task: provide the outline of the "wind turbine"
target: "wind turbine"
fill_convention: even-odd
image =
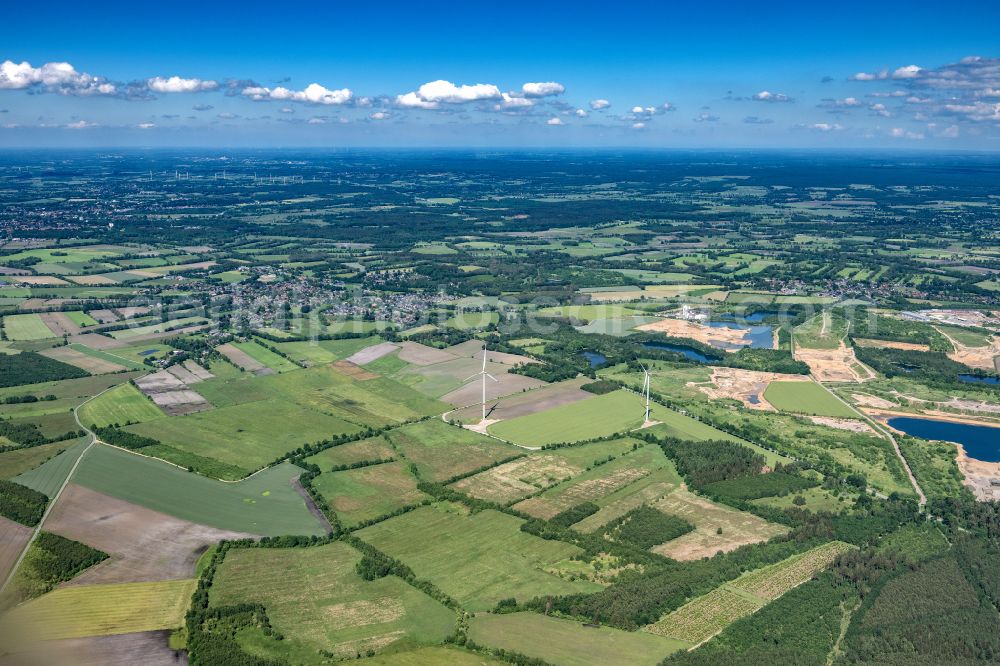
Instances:
[[[481,371],[464,380],[466,382],[478,376],[482,376],[482,420],[486,420],[486,379],[488,378],[498,383],[498,380],[486,371],[487,353],[486,344],[484,341],[483,350],[483,363]]]
[[[640,362],[639,366],[643,369],[644,377],[643,391],[645,395],[645,422],[648,423],[650,419],[650,381],[651,379],[649,371]]]

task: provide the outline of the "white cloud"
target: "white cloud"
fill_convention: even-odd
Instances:
[[[318,117],[312,117],[308,119],[307,124],[313,125],[317,125],[326,124],[326,120],[322,118]]]
[[[92,123],[85,120],[79,120],[72,123],[67,124],[65,128],[72,129],[84,129],[91,128],[97,126],[96,123]]]
[[[500,103],[496,104],[494,108],[497,110],[505,110],[529,108],[534,106],[534,101],[522,96],[518,96],[511,93],[502,93],[501,99]]]
[[[283,87],[270,88],[258,86],[250,86],[243,89],[241,94],[255,101],[278,100],[324,105],[341,105],[349,103],[354,95],[349,88],[330,90],[317,83],[312,83],[301,91],[296,91]]]
[[[117,86],[103,78],[84,73],[77,72],[71,64],[64,62],[56,62],[48,63],[36,68],[26,61],[15,63],[9,59],[0,64],[0,89],[24,89],[36,87],[42,87],[52,91],[67,95],[112,95],[118,92]]]
[[[279,109],[280,114],[281,113],[288,114],[294,114],[295,112],[294,108],[288,107],[283,107]]]
[[[943,130],[940,134],[941,137],[948,138],[957,138],[959,135],[959,127],[956,125],[951,125]]]
[[[887,78],[887,73],[885,72],[874,73],[862,72],[858,72],[850,78],[857,81],[872,81]]]
[[[892,79],[913,79],[918,77],[923,72],[922,68],[916,65],[908,65],[896,69],[892,74]]]
[[[390,113],[383,111],[377,111],[369,114],[369,119],[374,120],[384,120],[390,118]]]
[[[396,103],[400,106],[413,108],[434,109],[440,108],[440,104],[460,104],[484,100],[502,99],[503,95],[497,86],[491,84],[457,85],[445,80],[436,80],[422,85],[417,91],[397,96]]]
[[[720,117],[707,112],[702,112],[692,120],[695,122],[715,122],[721,119]]]
[[[560,118],[556,117],[552,117],[547,120],[545,124],[552,126],[559,126],[564,124]]]
[[[903,138],[913,140],[922,140],[926,136],[922,133],[914,132],[896,127],[890,130],[890,136],[897,138]]]
[[[590,101],[590,106],[592,110],[600,110],[609,108],[611,105],[610,101],[606,99],[595,99]]]
[[[587,115],[589,115],[587,111],[581,108],[577,108],[574,112],[577,117],[584,118],[589,116]]]
[[[565,86],[556,82],[539,82],[533,83],[529,82],[522,85],[522,93],[528,97],[541,97],[559,95],[565,92]]]
[[[632,124],[632,128],[635,129],[640,130],[645,128],[646,124],[642,122],[637,122]]]
[[[140,123],[136,126],[141,129],[149,129],[157,127],[154,123],[150,122],[146,122],[144,123]]]
[[[1000,103],[977,102],[969,104],[947,104],[943,107],[946,112],[964,117],[968,120],[979,122],[987,121],[1000,122]]]
[[[788,102],[794,101],[790,97],[782,93],[775,93],[765,90],[754,95],[752,99],[756,101],[777,103]]]
[[[978,98],[1000,98],[1000,89],[988,87],[982,90],[976,91],[975,96]]]
[[[842,107],[854,107],[861,106],[862,103],[855,97],[848,97],[841,99],[834,102],[835,106]]]
[[[884,104],[880,103],[869,105],[869,109],[876,115],[887,118],[893,115],[887,108]]]
[[[240,117],[238,115],[230,112],[222,112],[217,114],[217,118],[226,120],[233,119]]]
[[[155,92],[164,93],[189,93],[215,90],[219,88],[218,82],[213,80],[204,80],[196,78],[182,78],[178,76],[172,76],[168,78],[158,77],[151,78],[146,82],[149,89]]]
[[[816,123],[805,126],[809,129],[821,132],[825,132],[840,131],[844,127],[837,123]]]

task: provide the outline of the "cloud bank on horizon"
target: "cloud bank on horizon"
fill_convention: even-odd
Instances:
[[[970,37],[968,50],[952,28],[950,48],[932,51],[901,33],[883,44],[845,34],[858,25],[843,23],[819,29],[815,47],[788,29],[808,25],[804,17],[743,8],[719,13],[717,24],[689,23],[660,43],[658,29],[682,18],[640,2],[638,8],[650,12],[649,25],[633,22],[622,32],[622,16],[582,10],[573,15],[532,16],[531,29],[520,35],[501,25],[462,32],[431,14],[446,7],[381,17],[369,49],[358,48],[360,34],[344,33],[329,48],[338,50],[338,57],[305,47],[263,19],[244,18],[244,31],[261,30],[272,36],[276,56],[257,59],[220,55],[199,41],[174,44],[172,32],[156,57],[141,57],[136,43],[96,43],[83,37],[75,47],[44,45],[47,34],[18,48],[16,32],[0,27],[0,88],[0,147],[27,145],[218,145],[360,145],[743,146],[776,147],[921,145],[940,148],[1000,150],[1000,54],[974,51],[984,42]],[[769,39],[764,46],[750,36],[761,26],[785,31],[787,43]],[[825,57],[822,41],[835,38],[851,59]],[[686,51],[693,42],[705,47],[704,63],[693,62]],[[231,41],[253,55],[252,34],[241,43],[238,29]],[[514,12],[494,20],[520,26]],[[390,44],[396,49],[383,58],[378,48]],[[919,29],[934,32],[933,21],[924,20]],[[729,14],[751,11],[742,20]],[[970,35],[979,28],[966,21]],[[493,43],[500,34],[510,43]],[[234,21],[232,13],[217,18]]]

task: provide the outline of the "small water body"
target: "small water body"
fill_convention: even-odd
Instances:
[[[1000,428],[913,417],[893,417],[887,421],[890,426],[913,436],[931,440],[942,440],[960,443],[970,458],[987,462],[1000,462]]]
[[[767,317],[780,315],[781,313],[773,311],[758,311],[750,314],[738,315],[731,313],[725,313],[718,315],[720,319],[734,320],[738,322],[754,324],[762,322]]]
[[[656,342],[648,342],[643,344],[643,347],[647,349],[662,350],[680,353],[690,360],[702,363],[708,363],[711,359],[695,349],[688,347],[666,343]]]
[[[604,364],[607,360],[606,356],[596,352],[590,351],[583,351],[582,354],[588,361],[591,368]]]
[[[713,328],[729,328],[743,330],[750,329],[747,338],[752,348],[767,349],[773,349],[773,334],[772,327],[767,325],[759,326],[746,326],[740,323],[724,321],[711,321],[704,324]]]
[[[153,354],[154,354],[159,350],[155,349],[150,349],[142,351],[138,354],[141,356],[147,356]]]
[[[1000,377],[988,376],[981,376],[969,374],[960,374],[958,377],[960,381],[968,383],[986,384],[993,385],[1000,385]]]

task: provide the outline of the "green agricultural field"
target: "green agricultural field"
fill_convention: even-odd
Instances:
[[[126,430],[155,439],[173,449],[200,457],[216,460],[234,468],[225,475],[225,479],[234,479],[270,463],[284,454],[307,443],[313,443],[336,435],[352,433],[360,429],[357,425],[314,409],[310,409],[276,398],[215,409],[185,416],[164,418],[129,426]],[[157,453],[162,457],[185,466],[189,463],[185,459]]]
[[[586,666],[596,664],[656,665],[671,653],[689,648],[692,644],[644,632],[629,632],[607,627],[593,627],[569,620],[546,616],[535,613],[512,613],[499,615],[479,614],[472,619],[469,626],[469,638],[477,644],[511,651],[544,660],[549,663],[571,666]]]
[[[847,335],[848,322],[839,316],[835,316],[828,310],[823,312],[794,329],[795,345],[810,349],[838,349],[841,340]]]
[[[255,342],[237,342],[232,345],[239,349],[261,364],[278,372],[287,372],[299,369],[297,365]]]
[[[772,507],[780,509],[791,509],[797,507],[815,512],[825,512],[838,513],[851,506],[856,498],[855,495],[844,490],[840,492],[839,497],[834,495],[828,490],[821,487],[814,487],[781,496],[767,497],[751,500],[752,504]],[[801,505],[794,504],[796,497],[801,497],[805,503]]]
[[[3,326],[5,334],[8,340],[17,341],[28,341],[55,337],[55,335],[42,320],[39,314],[17,314],[3,317]]]
[[[639,396],[623,390],[619,390],[582,401],[563,405],[544,411],[500,422],[489,427],[489,433],[520,445],[537,446],[559,442],[571,442],[594,438],[637,428],[643,424],[644,406]]]
[[[328,448],[319,453],[306,458],[306,462],[318,465],[323,471],[327,471],[336,466],[349,465],[365,461],[387,460],[395,457],[396,453],[384,435],[376,436]]]
[[[265,605],[271,625],[285,637],[280,643],[266,637],[258,630],[244,629],[237,636],[237,641],[258,653],[295,658],[296,663],[322,663],[318,650],[325,650],[343,658],[353,658],[368,651],[396,650],[442,642],[454,629],[455,613],[393,575],[366,582],[354,569],[362,554],[342,541],[316,547],[289,549],[234,549],[229,551],[216,574],[210,597],[211,606],[220,606],[241,603],[259,603]]]
[[[63,639],[121,634],[177,628],[182,625],[197,581],[192,579],[169,581],[62,587],[17,607],[8,617],[12,627],[20,627],[21,636],[30,641]]]
[[[443,481],[457,475],[470,472],[500,460],[523,454],[523,450],[457,426],[448,425],[439,419],[430,419],[416,424],[408,425],[387,433],[386,437],[405,457],[411,463],[415,464],[422,478],[433,481]]]
[[[202,317],[186,317],[167,321],[109,332],[109,336],[119,340],[128,341],[133,338],[145,335],[163,333],[169,329],[172,330],[208,322]]]
[[[382,338],[375,336],[370,337],[335,340],[324,340],[274,343],[275,347],[297,361],[309,365],[321,365],[346,358],[365,347],[383,342]]]
[[[223,529],[273,536],[285,534],[323,534],[324,528],[309,511],[304,501],[289,481],[303,471],[287,462],[235,483],[227,483],[206,478],[153,459],[99,444],[89,451],[74,476],[73,482],[90,489],[189,521]],[[68,454],[67,452],[35,471],[39,471]]]
[[[774,381],[769,384],[764,394],[764,398],[777,409],[784,411],[821,416],[825,416],[845,418],[857,418],[857,414],[831,394],[823,387],[813,382],[785,381]]]
[[[492,510],[487,510],[471,515],[462,506],[446,503],[420,508],[364,529],[357,533],[358,537],[410,566],[418,578],[429,580],[472,612],[491,609],[499,600],[512,597],[524,602],[536,596],[592,592],[601,589],[599,585],[583,581],[568,581],[545,571],[546,567],[581,552],[577,547],[557,541],[547,541],[520,531],[521,520]]]
[[[665,466],[652,472],[646,476],[593,502],[600,507],[599,511],[573,525],[573,529],[585,533],[593,532],[630,511],[645,504],[651,504],[665,497],[679,487],[682,481],[669,459]]]
[[[37,467],[75,443],[73,439],[33,447],[16,449],[0,453],[0,479],[10,479]]]
[[[83,405],[79,410],[79,417],[82,423],[88,426],[95,425],[99,427],[105,427],[112,424],[121,424],[150,421],[166,417],[164,413],[146,396],[130,383],[125,383],[106,392]]]
[[[132,370],[144,370],[148,367],[121,354],[122,350],[116,349],[112,352],[93,349],[82,344],[76,343],[72,343],[68,347],[94,358],[108,361],[123,366]]]
[[[984,347],[989,345],[991,339],[989,335],[981,331],[954,326],[938,325],[937,329],[960,344],[970,347]]]
[[[98,325],[98,322],[88,314],[82,311],[68,311],[70,312],[65,312],[66,316],[74,323],[81,327],[86,327]]]
[[[34,489],[50,497],[54,496],[62,485],[76,461],[88,447],[90,439],[85,438],[73,443],[60,454],[56,455],[44,463],[21,474],[13,479],[13,481]]]
[[[394,462],[335,472],[324,472],[313,480],[313,486],[323,497],[345,526],[351,527],[387,514],[403,507],[418,503],[429,497],[417,489],[417,482],[403,462]]]

